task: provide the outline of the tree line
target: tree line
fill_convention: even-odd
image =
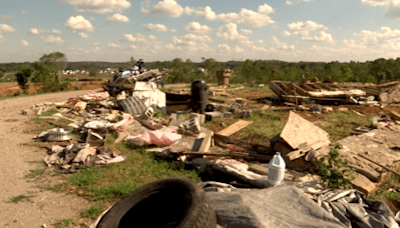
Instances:
[[[392,81],[400,80],[400,58],[394,59],[388,59],[380,58],[373,61],[359,62],[340,62],[336,61],[328,62],[289,62],[274,60],[257,60],[235,61],[219,62],[212,58],[203,58],[201,62],[194,62],[189,59],[184,60],[177,58],[170,61],[162,61],[146,62],[146,69],[158,69],[165,72],[164,83],[189,83],[197,79],[204,79],[208,82],[216,82],[216,71],[222,69],[230,69],[234,71],[234,75],[231,79],[231,83],[245,83],[249,86],[259,84],[268,84],[271,80],[300,81],[302,76],[308,79],[312,79],[317,78],[322,81],[328,79],[338,82],[381,83]],[[15,76],[22,89],[26,90],[29,82],[38,82],[43,83],[43,92],[53,91],[65,89],[69,83],[61,83],[59,72],[62,70],[89,70],[92,72],[108,68],[117,68],[120,70],[128,70],[136,61],[132,56],[128,62],[68,62],[65,54],[58,52],[52,53],[43,55],[39,60],[33,63],[26,62],[22,63],[12,63],[0,64],[0,73],[5,72],[16,71]]]

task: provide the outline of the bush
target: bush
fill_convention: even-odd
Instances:
[[[351,182],[354,178],[354,171],[348,166],[348,162],[346,158],[341,158],[337,150],[340,149],[340,145],[336,143],[336,144],[330,146],[330,151],[328,155],[325,155],[319,160],[317,165],[318,169],[318,173],[321,177],[321,181],[322,181],[326,184],[327,188],[349,189],[353,188]]]

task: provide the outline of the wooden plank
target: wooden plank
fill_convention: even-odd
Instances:
[[[225,136],[230,136],[237,132],[238,131],[244,128],[253,123],[253,121],[239,120],[238,121],[224,129],[218,132],[217,133],[217,134]]]
[[[279,96],[286,95],[288,94],[284,91],[284,89],[279,86],[277,82],[278,81],[271,81],[269,86],[272,91]]]

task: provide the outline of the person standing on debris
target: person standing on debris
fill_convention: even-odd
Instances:
[[[136,66],[139,68],[139,73],[143,73],[145,70],[145,62],[144,64],[143,59],[139,59],[135,65]]]

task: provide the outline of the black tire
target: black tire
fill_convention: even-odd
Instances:
[[[203,190],[195,185],[189,180],[178,178],[171,178],[149,183],[143,186],[126,196],[116,203],[100,220],[96,228],[120,228],[133,227],[138,228],[142,227],[151,228],[216,228],[216,217],[214,211],[207,199]]]

